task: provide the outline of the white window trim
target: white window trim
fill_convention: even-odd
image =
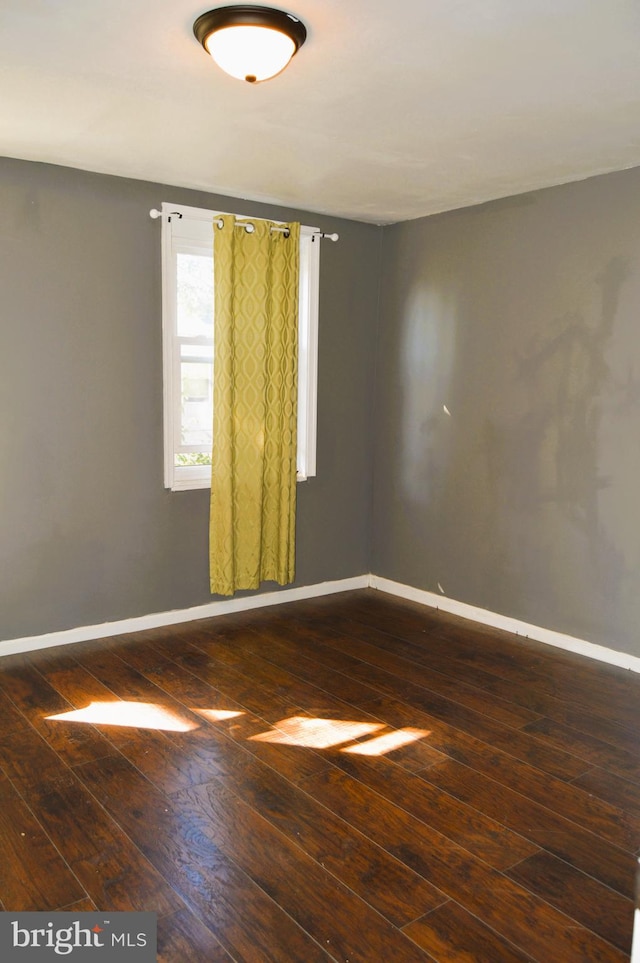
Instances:
[[[209,240],[213,246],[212,220],[229,212],[215,211],[162,202],[162,309],[163,333],[164,487],[177,491],[210,487],[210,468],[206,466],[175,466],[175,441],[180,428],[180,395],[176,396],[180,380],[176,367],[178,354],[176,350],[176,253],[189,251],[189,236],[192,236],[193,253],[202,253],[202,240]],[[297,477],[301,482],[316,475],[318,324],[320,228],[301,225],[300,234],[298,393]],[[193,236],[185,231],[180,238],[179,224],[193,228]],[[245,220],[265,220],[251,215],[236,215]],[[202,223],[202,234],[199,242],[200,231],[193,225],[193,221]]]

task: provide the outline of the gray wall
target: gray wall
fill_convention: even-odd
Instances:
[[[318,477],[298,486],[298,585],[370,572],[510,616],[640,655],[640,254],[640,169],[384,228],[203,193],[2,158],[0,168],[0,641],[209,602],[207,567],[207,492],[167,492],[162,485],[160,227],[147,213],[164,200],[310,222],[341,236],[322,245]]]
[[[291,216],[341,234],[339,243],[323,242],[321,257],[318,441],[318,477],[298,486],[297,584],[309,584],[368,572],[371,475],[371,395],[381,229],[376,227],[196,192],[3,158],[0,168],[0,641],[210,602],[207,566],[208,492],[168,492],[163,488],[160,227],[148,214],[164,200],[284,219]]]
[[[383,270],[377,374],[372,572],[531,623],[640,655],[640,173],[636,169],[384,229]]]

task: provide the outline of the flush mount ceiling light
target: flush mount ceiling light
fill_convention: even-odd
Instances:
[[[195,21],[193,29],[197,39],[221,68],[233,77],[254,83],[271,78],[282,71],[305,41],[307,34],[304,24],[296,18],[282,11],[268,7],[248,5],[235,5],[215,9],[203,14]]]

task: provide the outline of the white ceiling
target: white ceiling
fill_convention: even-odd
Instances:
[[[283,75],[255,87],[222,74],[192,36],[192,22],[215,3],[179,0],[0,0],[0,154],[201,189],[380,223],[403,220],[640,164],[640,3],[636,0],[347,0],[291,0],[282,6],[306,23],[309,39]]]

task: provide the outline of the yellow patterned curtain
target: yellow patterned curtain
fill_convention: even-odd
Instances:
[[[289,224],[285,233],[269,221],[256,221],[251,233],[231,215],[214,222],[215,330],[214,339],[214,417],[210,519],[210,586],[213,594],[231,595],[240,589],[255,589],[263,579],[285,584],[294,580],[295,540],[297,408],[297,334],[299,255],[299,224]]]

